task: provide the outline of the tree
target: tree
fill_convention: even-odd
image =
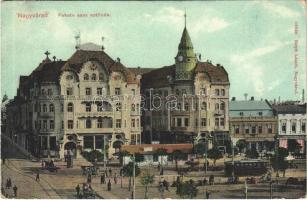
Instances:
[[[226,150],[227,154],[232,155],[232,144],[231,145],[232,141],[228,140],[226,141],[225,142]],[[233,147],[234,149],[234,155],[237,155],[239,151],[237,146],[235,146]]]
[[[254,159],[259,157],[259,153],[257,152],[256,148],[252,148],[246,151],[246,157]]]
[[[191,199],[197,196],[198,190],[193,181],[194,180],[189,180],[191,181],[187,181],[183,183],[184,182],[179,182],[177,186],[176,194],[180,196],[182,198],[189,198]]]
[[[140,180],[141,184],[145,187],[145,190],[144,199],[147,199],[148,197],[148,186],[154,183],[154,177],[155,177],[152,173],[151,175],[147,169],[142,175]]]
[[[133,162],[129,162],[128,164],[123,167],[123,175],[127,177],[129,177],[129,185],[128,189],[130,192],[131,186],[131,179],[133,176],[133,164],[134,166]],[[136,164],[135,166],[135,177],[139,175],[140,173],[140,169]]]
[[[202,158],[203,156],[206,152],[206,144],[202,142],[197,144],[196,144],[194,148],[195,149],[195,153],[201,156]]]
[[[242,140],[238,140],[236,143],[236,147],[237,146],[241,154],[242,152],[246,147],[247,145],[246,141],[241,139]]]
[[[125,151],[120,151],[118,155],[119,155],[119,157],[121,165],[123,164],[123,158],[130,155],[129,152],[124,150]]]
[[[176,169],[177,173],[178,171],[178,160],[181,160],[186,159],[187,155],[183,152],[180,150],[176,150],[172,152],[172,156],[175,161]]]
[[[299,153],[301,148],[301,145],[297,142],[298,141],[294,139],[290,139],[289,141],[288,139],[288,148],[289,152]]]
[[[223,155],[222,154],[217,147],[213,147],[212,149],[208,150],[208,158],[213,159],[213,164],[215,167],[216,161],[217,160],[221,158],[223,158]]]
[[[160,156],[164,156],[167,155],[167,150],[163,148],[160,148],[155,151],[154,156],[157,156],[159,159]],[[161,159],[161,164],[163,164],[162,161]]]
[[[275,171],[277,171],[277,175],[279,170],[283,172],[283,176],[285,177],[285,172],[288,167],[288,163],[285,158],[290,154],[286,148],[279,147],[275,154],[271,159],[272,166]]]
[[[139,153],[135,153],[135,160],[136,162],[140,162],[144,161],[144,155],[143,155]]]

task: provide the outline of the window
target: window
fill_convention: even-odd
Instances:
[[[47,108],[46,104],[43,104],[43,112],[47,112]]]
[[[220,89],[215,89],[215,95],[218,96],[220,95],[219,90]]]
[[[239,134],[240,130],[239,126],[237,126],[239,125],[235,126],[235,133],[238,134]]]
[[[48,96],[52,96],[53,92],[52,94],[52,89],[48,89],[47,92]]]
[[[102,88],[97,88],[97,95],[102,95]]]
[[[91,119],[87,118],[89,119],[86,119],[86,128],[91,128],[92,126]]]
[[[54,120],[50,120],[49,123],[50,121],[49,127],[50,125],[50,129],[54,129]]]
[[[86,88],[86,92],[85,90],[86,95],[91,95],[91,88]]]
[[[86,103],[86,112],[91,112],[91,103]]]
[[[61,112],[65,111],[64,110],[64,106],[65,105],[61,104]]]
[[[97,105],[97,110],[98,112],[102,112],[103,111],[103,107],[101,102],[100,101]]]
[[[217,102],[215,105],[215,110],[218,111],[219,109],[219,104]]]
[[[245,126],[245,134],[249,134],[249,126]]]
[[[96,74],[94,72],[91,76],[91,80],[94,80],[95,82],[96,78]]]
[[[135,104],[131,104],[131,111],[134,112],[135,110]]]
[[[256,134],[256,126],[253,125],[252,128],[252,132],[251,130],[252,134]]]
[[[286,133],[286,122],[283,122],[282,125],[282,133]]]
[[[62,129],[64,129],[64,121],[62,120],[61,130]]]
[[[181,118],[177,118],[177,127],[181,127],[182,126],[182,122]]]
[[[184,110],[187,111],[189,110],[189,103],[186,102],[184,105]]]
[[[302,121],[301,128],[301,132],[304,133],[306,132],[306,122],[304,121]]]
[[[50,143],[49,147],[50,145],[50,150],[56,150],[56,136],[50,136],[49,139],[49,145]]]
[[[116,119],[116,128],[121,128],[121,119]]]
[[[220,110],[224,111],[225,109],[225,103],[223,101],[220,105]]]
[[[93,136],[83,136],[83,147],[89,149],[87,148],[93,149],[94,148],[93,143],[94,141]]]
[[[69,112],[73,112],[73,103],[68,103],[67,110]]]
[[[132,96],[133,95],[135,95],[135,89],[131,89]]]
[[[296,130],[296,122],[292,122],[292,127],[291,125],[292,129],[291,127],[292,132],[294,132],[295,134]]]
[[[180,95],[179,89],[176,89],[176,95],[180,96],[178,95]]]
[[[189,118],[185,118],[184,121],[185,128],[186,127],[190,126],[189,125]]]
[[[120,88],[115,88],[115,95],[120,95],[121,93],[121,92]]]
[[[104,136],[95,136],[95,148],[98,149],[103,149],[104,147]]]
[[[89,80],[89,76],[86,72],[84,75],[84,80]]]
[[[221,89],[221,96],[225,96],[225,89]]]
[[[261,134],[262,132],[262,126],[258,126],[258,133]]]
[[[68,120],[68,124],[67,122],[68,126],[68,129],[73,129],[73,120]]]
[[[187,94],[186,89],[182,89],[182,94]]]
[[[43,129],[47,129],[47,120],[43,120]]]
[[[165,97],[168,96],[168,90],[166,90],[165,89],[164,94]]]
[[[103,121],[101,117],[99,117],[97,121],[97,128],[102,128],[103,126]]]
[[[71,87],[67,88],[66,93],[68,96],[71,95],[73,95],[73,89],[74,88]]]
[[[42,89],[41,92],[42,95],[46,95],[45,90],[46,89]]]
[[[240,112],[239,115],[242,116],[245,114],[242,112]]]
[[[137,128],[138,127],[140,126],[139,119],[137,119],[136,124]]]
[[[207,103],[206,102],[202,102],[202,105],[201,109],[203,110],[207,110]]]
[[[133,127],[134,129],[135,125],[135,119],[132,119],[131,122],[131,127]]]
[[[116,103],[116,111],[121,111],[121,103]]]
[[[215,118],[215,126],[219,126],[219,118]]]
[[[220,126],[225,126],[225,122],[224,118],[220,118]]]
[[[201,118],[201,125],[202,127],[206,127],[207,126],[207,122],[206,118]]]
[[[51,104],[49,106],[49,112],[54,112],[54,106],[55,105]]]
[[[268,133],[272,133],[272,125],[270,123],[268,126]]]
[[[201,88],[200,93],[202,95],[206,95],[206,88]]]
[[[260,117],[261,116],[264,114],[261,112],[258,113]]]
[[[181,110],[181,103],[178,103],[177,106],[177,110]]]
[[[99,80],[103,81],[104,79],[103,73],[99,73]]]

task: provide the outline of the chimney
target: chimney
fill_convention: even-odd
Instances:
[[[236,97],[232,97],[231,101],[235,101],[236,99]]]
[[[244,93],[245,101],[247,100],[248,94],[249,93]]]
[[[252,96],[250,100],[253,101],[254,101],[254,96]]]

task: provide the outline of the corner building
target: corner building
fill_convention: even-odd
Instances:
[[[142,121],[143,133],[142,137],[145,143],[185,143],[189,142],[196,143],[202,140],[209,141],[211,145],[214,143],[220,146],[225,145],[225,140],[229,140],[228,107],[229,109],[229,90],[230,84],[228,74],[221,64],[213,65],[211,61],[203,62],[200,61],[200,55],[196,55],[194,51],[192,42],[186,27],[184,28],[178,48],[178,52],[175,58],[175,64],[152,70],[142,75],[141,86],[142,93],[145,97],[145,108],[142,117]]]
[[[140,90],[140,82],[141,76],[137,76],[122,64],[118,58],[116,62],[103,51],[94,51],[78,49],[67,61],[51,61],[46,53],[47,57],[39,65],[29,76],[21,76],[17,95],[14,99],[8,106],[8,111],[10,114],[7,119],[8,123],[6,134],[17,143],[34,154],[44,157],[48,156],[57,157],[64,157],[64,149],[71,149],[74,153],[75,157],[78,157],[82,151],[89,151],[95,149],[101,151],[108,145],[108,154],[111,158],[113,154],[123,144],[141,144],[140,109],[140,102],[139,98]]]

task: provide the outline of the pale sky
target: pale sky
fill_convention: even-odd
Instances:
[[[15,95],[20,75],[29,75],[45,57],[44,52],[48,50],[59,59],[67,60],[74,52],[75,41],[74,36],[80,30],[82,43],[91,42],[101,45],[101,37],[106,38],[103,42],[106,51],[114,60],[118,56],[126,67],[145,67],[156,68],[173,64],[184,25],[184,9],[187,13],[187,27],[193,43],[195,53],[201,53],[203,61],[211,60],[213,64],[221,63],[228,72],[231,84],[230,95],[240,99],[244,98],[243,94],[247,93],[257,99],[277,99],[280,95],[282,100],[289,99],[301,99],[301,91],[306,84],[306,24],[306,18],[303,5],[300,1],[234,1],[230,2],[222,1],[196,2],[88,2],[79,1],[75,2],[1,2],[2,33],[1,40],[1,98],[5,92],[11,99]],[[59,13],[71,13],[76,15],[80,13],[109,13],[110,17],[58,17]],[[295,54],[294,44],[296,39],[298,43],[298,62],[296,71],[298,72],[298,94],[295,94],[294,84],[295,64],[294,60]],[[48,12],[48,18],[18,19],[17,13],[28,14],[35,14],[36,12],[43,13]],[[295,24],[297,24],[298,33],[294,34]]]

